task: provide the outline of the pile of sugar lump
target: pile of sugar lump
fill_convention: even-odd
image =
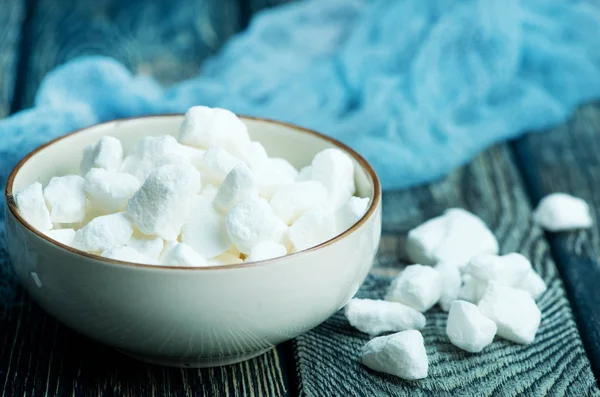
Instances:
[[[536,302],[547,289],[545,282],[533,269],[529,260],[518,252],[499,256],[498,241],[482,220],[470,212],[457,208],[453,208],[409,231],[406,248],[409,258],[417,264],[407,266],[391,283],[384,300],[351,299],[344,308],[345,317],[353,327],[373,337],[361,350],[361,362],[373,370],[390,374],[409,380],[426,378],[428,373],[428,360],[423,338],[420,332],[425,326],[427,318],[422,314],[437,304],[447,313],[446,333],[451,343],[461,349],[471,353],[479,353],[494,340],[495,336],[520,344],[529,344],[533,342],[541,320],[541,312]],[[555,193],[542,198],[532,217],[534,222],[549,231],[561,231],[588,228],[593,225],[587,202],[563,193]]]
[[[339,149],[326,149],[316,154],[310,164],[299,171],[286,160],[269,156],[261,143],[251,140],[245,124],[233,113],[225,109],[197,106],[189,109],[180,127],[178,140],[169,135],[141,138],[125,157],[120,139],[106,136],[84,150],[79,175],[54,176],[45,187],[36,181],[15,194],[15,202],[25,220],[54,240],[77,249],[114,259],[147,264],[196,267],[240,263],[274,258],[315,246],[345,231],[364,215],[370,199],[355,196],[354,165],[350,157]]]

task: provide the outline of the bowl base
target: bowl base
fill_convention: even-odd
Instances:
[[[194,358],[180,358],[153,356],[139,354],[119,349],[116,350],[128,356],[141,361],[156,365],[183,368],[205,368],[222,366],[239,363],[259,356],[273,349],[273,347],[267,347],[267,348],[243,354],[219,357],[205,358],[200,357]]]

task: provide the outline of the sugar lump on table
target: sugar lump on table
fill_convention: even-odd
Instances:
[[[440,294],[439,304],[442,310],[449,311],[451,303],[458,298],[462,282],[459,268],[455,264],[447,262],[442,262],[434,266],[440,276],[442,283],[441,296]]]
[[[183,226],[181,232],[181,241],[189,245],[200,254],[207,258],[211,258],[219,255],[230,249],[233,243],[229,236],[225,222],[225,217],[214,208],[212,200],[215,196],[214,192],[210,191],[206,191],[199,195],[193,198],[190,214]]]
[[[534,300],[529,293],[512,287],[502,285],[495,282],[490,282],[487,286],[486,290],[478,304],[479,309],[483,315],[489,318],[495,322],[497,326],[497,335],[505,339],[522,344],[528,344],[534,341],[541,319],[541,312]]]
[[[82,228],[76,231],[72,244],[75,248],[89,252],[100,252],[123,246],[128,242],[134,231],[133,224],[129,217],[123,212],[101,216],[95,218]]]
[[[476,279],[487,282],[492,281],[505,285],[511,286],[518,285],[532,269],[530,261],[522,255],[518,253],[511,253],[503,256],[491,255],[479,255],[471,258],[463,271]]]
[[[128,202],[126,210],[142,233],[149,235],[157,235],[166,240],[176,240],[187,217],[195,195],[200,191],[200,173],[189,164],[181,163],[179,164],[168,164],[161,167],[152,172],[141,187]]]
[[[477,353],[487,346],[492,343],[497,330],[496,323],[482,314],[477,306],[471,303],[465,301],[455,300],[450,306],[447,322],[446,331],[451,343],[463,350],[473,353]]]
[[[484,293],[487,287],[487,282],[475,278],[465,273],[462,277],[462,285],[459,291],[458,298],[472,303],[477,304],[480,300]]]
[[[326,241],[332,238],[336,235],[336,222],[335,215],[330,211],[321,208],[312,210],[305,213],[296,220],[289,228],[288,233],[288,237],[295,251],[301,251],[317,245]]]
[[[246,164],[241,163],[232,168],[217,190],[214,200],[214,205],[216,209],[223,213],[227,213],[232,207],[241,201],[249,199],[258,196],[258,192],[254,182],[252,173]]]
[[[84,175],[93,168],[98,168],[105,169],[109,171],[117,171],[121,166],[123,158],[123,148],[119,139],[109,136],[104,136],[95,144],[87,146],[84,150],[83,157],[80,167],[81,174]]]
[[[37,229],[44,231],[51,229],[53,226],[49,211],[46,205],[41,183],[35,182],[17,192],[14,196],[14,200],[20,213],[24,219]]]
[[[458,208],[450,208],[442,215],[428,221],[409,231],[405,250],[412,261],[426,265],[434,265],[441,261],[452,262],[460,266],[465,265],[473,256],[487,254],[498,254],[498,243],[495,237],[482,220],[468,211]]]
[[[52,177],[48,184],[44,190],[44,196],[50,210],[51,221],[56,224],[64,224],[77,223],[84,220],[86,213],[86,205],[87,201],[84,189],[84,178],[77,175],[66,175],[68,176]]]
[[[424,315],[418,311],[401,303],[381,300],[363,299],[354,298],[347,303],[344,309],[344,313],[350,324],[359,330],[372,336],[380,335],[384,333],[404,331],[413,329],[420,330],[425,327],[426,320]]]
[[[152,265],[157,265],[158,263],[155,259],[147,256],[139,252],[133,248],[125,246],[121,246],[106,250],[101,253],[101,256],[111,259],[129,262]]]
[[[267,241],[256,244],[251,250],[250,253],[244,262],[251,262],[265,260],[279,257],[287,255],[287,250],[285,246],[281,244],[270,241]]]
[[[534,300],[536,300],[547,290],[547,286],[543,279],[532,269],[531,269],[521,281],[517,283],[514,287],[527,292],[531,295]]]
[[[442,280],[437,270],[429,266],[425,266],[417,264],[408,266],[393,280],[389,288],[385,299],[389,301],[399,302],[411,307],[421,312],[427,311],[438,302],[441,296],[442,288]]]
[[[269,202],[275,213],[280,219],[289,226],[303,214],[308,211],[322,206],[326,203],[327,197],[327,191],[322,183],[310,180],[312,181],[295,182],[283,187],[276,192]]]
[[[408,330],[389,335],[377,337],[369,341],[363,348],[361,352],[361,360],[362,364],[375,371],[390,374],[408,380],[414,380],[426,378],[428,373],[428,359],[424,344],[423,338],[420,332],[416,330]]]
[[[535,223],[547,230],[554,232],[590,228],[593,224],[589,206],[584,200],[564,193],[553,193],[542,198],[533,213],[533,219]]]
[[[249,254],[254,246],[264,241],[280,242],[283,235],[287,227],[275,214],[267,201],[259,197],[255,197],[236,204],[227,214],[225,218],[225,222],[228,234],[231,240],[236,246],[238,250],[245,254]]]
[[[83,188],[92,206],[101,213],[105,214],[112,213],[124,210],[128,201],[135,193],[141,185],[138,179],[127,173],[107,170],[99,168],[92,168],[85,176]]]

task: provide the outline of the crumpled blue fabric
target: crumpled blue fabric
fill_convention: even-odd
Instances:
[[[18,159],[41,143],[78,128],[111,119],[155,113],[182,112],[196,104],[229,108],[239,114],[272,118],[311,128],[336,138],[353,147],[373,164],[385,189],[400,189],[435,180],[467,161],[489,145],[548,127],[565,119],[579,103],[600,97],[600,6],[590,1],[574,0],[402,0],[314,0],[280,6],[257,14],[246,31],[233,38],[217,55],[206,61],[196,77],[165,88],[148,76],[134,76],[115,59],[96,56],[80,57],[50,72],[39,88],[34,106],[0,122],[1,177],[3,182]]]
[[[253,19],[247,31],[232,39],[219,54],[205,62],[198,76],[165,89],[147,76],[134,76],[115,59],[93,56],[76,59],[49,73],[39,89],[34,108],[18,114],[0,123],[0,132],[10,140],[0,143],[0,149],[21,156],[44,140],[99,121],[145,114],[183,111],[196,104],[228,108],[240,114],[272,118],[315,129],[351,145],[374,165],[385,189],[400,189],[435,180],[474,157],[479,151],[499,141],[513,138],[525,132],[539,130],[564,120],[579,103],[600,97],[600,7],[589,1],[557,0],[467,0],[395,1],[331,0],[293,3],[262,12]]]

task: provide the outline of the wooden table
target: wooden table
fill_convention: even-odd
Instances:
[[[405,235],[410,228],[450,206],[463,206],[482,216],[498,236],[503,252],[516,250],[526,253],[535,262],[557,267],[565,287],[596,379],[600,374],[600,228],[575,233],[544,235],[528,221],[532,206],[546,193],[562,191],[581,197],[595,208],[600,208],[600,188],[596,185],[600,179],[600,105],[590,104],[581,107],[569,122],[548,132],[527,135],[517,141],[499,145],[482,153],[469,164],[436,183],[400,192],[389,192],[384,195],[384,232],[379,260],[373,272],[390,274],[397,271],[405,259],[402,248]],[[30,106],[42,77],[54,67],[74,57],[86,54],[112,55],[137,73],[150,73],[165,84],[195,75],[203,59],[214,52],[234,33],[244,28],[253,12],[278,2],[274,0],[182,0],[178,1],[66,0],[0,0],[0,118]],[[2,396],[41,395],[81,396],[86,395],[220,396],[225,395],[305,395],[309,393],[297,376],[318,370],[307,360],[297,357],[297,343],[290,342],[254,360],[222,368],[187,370],[156,367],[132,360],[69,330],[47,315],[20,290],[22,304],[6,312],[0,320],[0,376]],[[400,200],[406,209],[401,213],[385,210]],[[598,225],[598,214],[594,209],[593,214]],[[104,359],[114,364],[106,367]]]

